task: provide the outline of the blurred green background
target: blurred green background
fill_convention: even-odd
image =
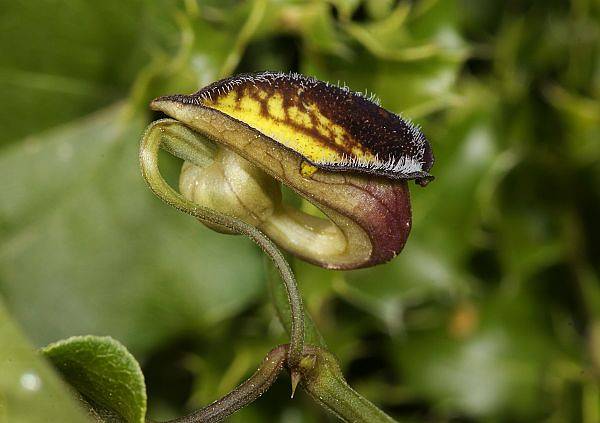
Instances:
[[[308,308],[353,387],[399,420],[437,422],[600,422],[600,2],[593,0],[455,0],[340,0],[318,1],[270,0],[107,0],[0,1],[0,300],[35,348],[78,334],[110,335],[125,344],[142,364],[148,388],[150,417],[163,420],[202,406],[228,391],[254,370],[268,349],[286,339],[269,301],[264,263],[259,250],[245,238],[216,234],[157,200],[145,186],[138,169],[137,150],[142,130],[153,118],[146,105],[153,96],[194,90],[229,74],[267,69],[300,72],[378,94],[383,106],[420,123],[436,154],[435,181],[424,189],[411,184],[414,226],[405,250],[389,264],[353,272],[326,271],[294,260],[293,264]],[[334,422],[303,393],[289,401],[289,381],[283,378],[264,397],[232,417],[231,422]],[[166,174],[175,182],[179,163],[165,156]],[[0,330],[0,347],[10,343]]]

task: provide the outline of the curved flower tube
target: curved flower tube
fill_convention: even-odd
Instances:
[[[176,121],[169,119],[164,119],[152,123],[146,130],[143,136],[140,148],[140,163],[143,175],[153,192],[166,203],[180,210],[193,216],[204,223],[224,228],[231,232],[246,235],[260,246],[263,251],[271,258],[281,276],[287,291],[289,305],[292,318],[292,324],[288,363],[292,367],[298,363],[302,355],[304,342],[304,316],[301,296],[298,290],[294,275],[281,251],[261,232],[254,227],[238,219],[191,202],[173,189],[161,176],[158,164],[158,157],[159,149],[163,146],[179,157],[187,158],[202,157],[202,144],[188,144],[180,141],[187,130]]]
[[[191,157],[181,170],[180,191],[191,201],[236,217],[258,228],[282,248],[307,261],[330,269],[352,269],[371,266],[390,260],[403,248],[411,228],[411,210],[407,181],[411,179],[424,186],[432,177],[428,172],[433,164],[433,155],[428,142],[416,127],[361,95],[302,75],[265,72],[258,74],[237,76],[214,83],[192,95],[174,95],[157,98],[150,106],[177,120],[192,131],[180,130],[192,145],[200,134],[214,141],[216,146],[205,143],[204,157]],[[282,202],[279,181],[317,206],[329,219],[318,218],[293,208]],[[228,232],[226,228],[212,225],[216,229]]]

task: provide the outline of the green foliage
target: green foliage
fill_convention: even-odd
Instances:
[[[336,354],[351,385],[397,418],[419,421],[598,421],[600,417],[600,261],[600,190],[600,8],[592,0],[555,1],[389,0],[121,1],[93,2],[0,2],[0,94],[0,293],[10,313],[37,347],[77,334],[109,335],[121,341],[139,359],[147,379],[150,417],[158,420],[174,417],[216,399],[249,375],[272,346],[287,339],[270,306],[261,255],[247,240],[216,234],[160,203],[144,186],[137,164],[138,137],[151,118],[146,101],[161,94],[192,91],[226,74],[267,69],[299,71],[378,94],[384,107],[416,120],[432,143],[437,160],[432,172],[437,178],[426,188],[411,186],[414,226],[404,252],[387,265],[351,272],[331,272],[295,260],[294,266],[306,304],[329,349]],[[53,421],[83,421],[47,366],[27,348],[6,316],[1,316],[0,422],[6,409],[16,421],[36,421],[36,412],[57,413]],[[290,402],[287,385],[277,385],[259,401],[231,417],[231,422],[293,421],[320,422],[328,418],[301,393]],[[28,368],[36,369],[57,402],[23,397],[17,381]],[[178,162],[166,162],[165,173],[175,183]],[[6,372],[8,357],[20,363]]]
[[[123,2],[116,0],[104,1],[100,4],[93,4],[83,0],[75,0],[64,6],[51,1],[29,2],[2,1],[0,21],[3,36],[0,40],[0,49],[3,53],[0,63],[0,89],[3,99],[0,109],[0,125],[3,129],[0,143],[18,142],[20,138],[85,115],[122,98],[142,66],[150,58],[148,42],[161,38],[168,21],[152,19],[158,11],[158,3],[135,0]]]
[[[144,423],[146,412],[146,390],[143,375],[138,363],[125,347],[110,337],[83,336],[69,338],[49,345],[42,350],[43,355],[48,358],[59,371],[65,380],[79,392],[96,403],[115,412],[129,423]]]
[[[42,344],[74,334],[109,333],[125,342],[132,350],[143,353],[187,327],[199,328],[223,319],[254,298],[263,288],[260,272],[259,254],[244,241],[214,234],[164,206],[148,194],[137,165],[138,140],[143,129],[141,118],[125,119],[123,106],[116,106],[73,124],[6,148],[0,159],[0,184],[5,200],[0,205],[3,235],[0,241],[0,276],[3,280],[3,291],[29,334]],[[224,260],[230,253],[237,259],[231,264]],[[40,320],[40,310],[46,310],[50,313]],[[227,284],[211,283],[226,279]],[[59,304],[61,313],[54,312]]]
[[[16,325],[12,322],[5,309],[4,305],[0,303],[0,422],[39,422],[48,421],[70,423],[82,423],[87,421],[85,414],[77,405],[76,401],[68,391],[65,385],[57,376],[48,363],[33,350],[31,345],[22,335]]]

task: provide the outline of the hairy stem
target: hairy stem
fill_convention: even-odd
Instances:
[[[202,409],[191,414],[165,423],[215,423],[221,421],[238,410],[251,403],[267,391],[269,387],[273,384],[281,372],[285,365],[288,349],[288,345],[280,345],[269,352],[261,364],[258,370],[248,379],[237,387],[231,392],[225,396]]]
[[[140,153],[140,162],[143,176],[154,193],[168,204],[207,223],[224,226],[230,230],[248,237],[261,247],[264,252],[270,257],[280,274],[286,288],[292,319],[288,360],[288,366],[293,369],[301,360],[304,343],[304,317],[302,301],[293,272],[282,253],[269,238],[256,228],[238,219],[195,204],[185,198],[168,184],[161,175],[158,164],[158,152],[165,139],[170,146],[169,150],[176,153],[179,149],[175,146],[178,138],[168,138],[168,128],[182,125],[178,121],[170,119],[163,119],[152,123],[145,132],[141,142]],[[180,146],[186,153],[183,158],[185,159],[194,154],[189,144]]]

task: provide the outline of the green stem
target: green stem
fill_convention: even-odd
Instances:
[[[282,345],[275,348],[268,353],[258,370],[248,379],[237,387],[231,392],[222,398],[214,402],[206,407],[191,414],[165,423],[215,423],[221,421],[233,413],[254,401],[268,390],[268,389],[275,381],[284,367],[288,350],[288,345]]]
[[[269,290],[273,306],[274,305],[275,311],[286,332],[291,334],[291,328],[293,320],[289,312],[289,308],[287,305],[287,295],[285,290],[281,283],[279,274],[275,268],[265,259],[265,264]],[[304,316],[304,340],[306,344],[318,346],[323,348],[327,348],[327,344],[321,334],[317,329],[309,313],[305,309]]]
[[[302,387],[316,402],[342,420],[349,423],[392,423],[397,422],[368,400],[362,396],[348,385],[333,354],[323,348],[308,346],[305,350],[305,356],[299,367],[302,378]]]
[[[143,176],[154,193],[168,204],[207,223],[224,226],[230,230],[248,237],[261,247],[264,252],[269,256],[280,274],[286,288],[292,320],[288,358],[288,366],[294,368],[301,360],[304,343],[304,317],[302,301],[292,270],[282,253],[268,237],[254,227],[238,219],[195,204],[188,200],[175,190],[163,179],[158,166],[158,154],[162,143],[166,141],[170,151],[175,152],[180,151],[175,144],[178,138],[169,137],[169,128],[183,125],[177,121],[170,119],[163,119],[152,123],[146,130],[141,141],[140,154],[140,163]],[[189,143],[181,146],[181,150],[186,152],[184,160],[193,154]]]
[[[390,423],[395,421],[348,385],[334,355],[328,351],[324,340],[308,314],[304,318],[305,324],[306,341],[309,345],[305,346],[303,359],[295,370],[300,373],[301,386],[316,402],[345,422],[360,423]],[[291,327],[289,312],[284,299],[285,294],[278,283],[275,273],[271,266],[268,273],[271,293],[276,311],[286,331],[289,332]]]

